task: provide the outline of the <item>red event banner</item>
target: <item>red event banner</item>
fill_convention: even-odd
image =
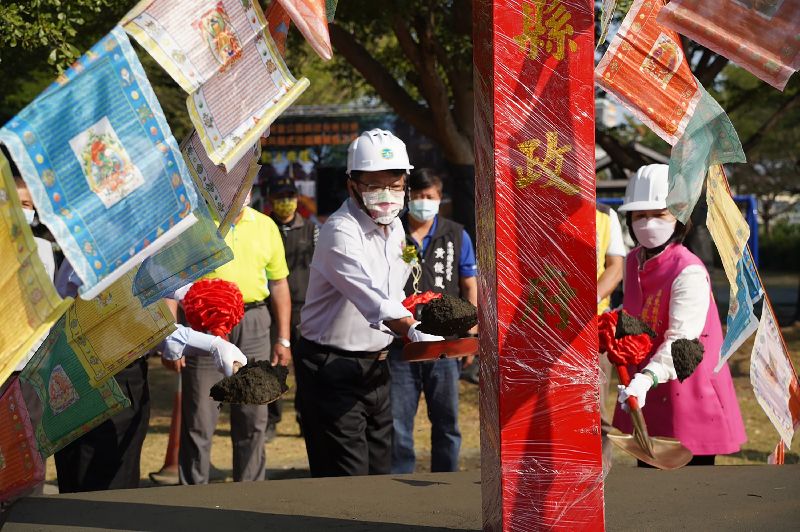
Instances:
[[[481,319],[481,439],[484,530],[603,529],[603,495],[597,365],[594,127],[594,25],[592,0],[474,1],[474,27],[477,242],[480,267]]]

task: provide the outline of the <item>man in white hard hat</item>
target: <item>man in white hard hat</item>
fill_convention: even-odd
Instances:
[[[413,341],[434,341],[443,339],[417,331],[418,323],[403,306],[404,288],[411,267],[401,258],[406,234],[398,217],[405,204],[407,174],[412,169],[404,143],[387,130],[374,129],[361,134],[348,148],[347,168],[349,197],[322,227],[312,261],[306,302],[301,312],[300,338],[295,353],[298,401],[311,472],[313,477],[377,474],[389,474],[391,467],[392,419],[390,399],[390,374],[387,360],[388,348],[396,335]]]

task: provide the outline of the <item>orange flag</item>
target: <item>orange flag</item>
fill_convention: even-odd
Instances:
[[[291,19],[285,8],[281,4],[278,0],[273,0],[267,9],[265,14],[267,21],[269,31],[281,55],[285,57],[286,49],[286,42],[289,28],[291,24]]]
[[[278,0],[287,12],[295,24],[318,55],[327,61],[333,57],[328,27],[325,0]]]

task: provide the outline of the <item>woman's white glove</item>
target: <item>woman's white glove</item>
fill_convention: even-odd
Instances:
[[[627,399],[632,396],[637,398],[638,404],[640,408],[644,407],[647,393],[653,384],[653,380],[648,376],[641,373],[636,373],[628,386],[618,385],[618,402],[621,404],[624,411],[629,412],[629,408],[627,404]]]
[[[445,339],[440,336],[433,335],[422,332],[416,329],[420,324],[420,322],[416,322],[415,324],[410,327],[407,333],[408,339],[412,342],[424,342],[441,341]]]
[[[238,363],[242,366],[247,365],[247,359],[237,346],[219,337],[215,337],[212,341],[209,351],[214,360],[218,370],[222,372],[227,377],[234,375],[234,362]]]

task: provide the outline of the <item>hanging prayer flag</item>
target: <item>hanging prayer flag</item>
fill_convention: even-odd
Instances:
[[[309,84],[307,79],[295,80],[284,63],[266,27],[267,21],[257,2],[249,0],[143,0],[123,20],[124,27],[159,63],[188,94],[187,103],[191,120],[210,159],[216,164],[224,164],[228,172],[258,142],[262,134],[277,117],[302,94]]]
[[[326,11],[326,0],[276,0],[282,4],[294,23],[317,54],[325,60],[329,60],[333,57],[328,26],[328,15]]]
[[[701,97],[683,134],[672,148],[669,166],[669,190],[667,198],[667,204],[671,212],[683,223],[687,222],[702,192],[703,185],[709,167],[726,163],[746,161],[740,140],[728,116],[713,97],[698,83],[698,87]]]
[[[744,258],[736,264],[737,272],[735,281],[731,286],[725,338],[720,349],[720,358],[714,370],[718,372],[736,351],[758,328],[758,319],[754,313],[754,306],[757,301],[748,286],[752,283],[748,279],[750,273],[745,265]]]
[[[800,386],[771,307],[767,300],[764,306],[751,357],[750,380],[757,400],[780,435],[786,446],[790,448],[794,432],[800,424]]]
[[[38,452],[30,417],[21,392],[19,380],[15,378],[0,398],[0,501],[6,501],[23,495],[29,490],[45,480],[45,467],[42,457]]]
[[[737,265],[741,258],[747,244],[750,234],[750,229],[744,217],[730,194],[722,166],[714,165],[709,170],[707,184],[706,198],[708,209],[706,224],[719,253],[724,270],[735,296],[737,272]]]
[[[672,0],[658,17],[658,22],[684,35],[730,60],[776,88],[783,90],[789,78],[800,66],[800,0]]]
[[[13,177],[6,158],[0,152],[0,292],[3,296],[4,310],[3,318],[4,324],[0,329],[0,383],[4,382],[15,369],[18,363],[66,310],[72,302],[71,297],[63,300],[59,297],[39,257],[35,240],[23,213]]]
[[[291,19],[284,8],[278,0],[272,0],[265,14],[269,32],[272,37],[281,56],[285,57],[286,47],[286,42],[288,35],[288,31],[291,24]]]
[[[259,169],[258,161],[260,154],[260,143],[255,144],[246,155],[228,172],[214,164],[206,154],[199,136],[195,130],[181,145],[181,149],[193,179],[216,219],[220,222],[219,227],[220,234],[224,236],[230,228],[234,220],[241,210]]]
[[[53,327],[47,338],[20,376],[34,387],[43,407],[42,419],[36,424],[35,433],[38,447],[44,456],[51,455],[131,404],[113,378],[95,388],[90,383],[89,376],[69,344],[66,328],[66,320],[63,316]]]
[[[139,298],[142,305],[150,305],[163,297],[172,297],[175,291],[207,274],[233,259],[233,253],[222,238],[205,204],[203,203],[195,212],[198,222],[157,254],[145,260],[137,272],[133,286],[133,294]]]
[[[632,5],[617,34],[595,70],[596,81],[602,88],[616,96],[633,114],[673,147],[670,162],[669,179],[670,185],[667,203],[672,213],[683,223],[687,221],[699,197],[708,167],[712,165],[745,160],[739,139],[728,117],[716,101],[709,95],[692,74],[677,33],[658,24],[656,20],[658,14],[665,4],[664,0],[635,0]]]
[[[657,24],[656,16],[664,4],[663,0],[646,1],[635,0],[616,35],[595,70],[595,79],[599,86],[619,99],[627,109],[669,144],[673,146],[683,134],[702,95],[697,82],[684,55],[678,34]]]
[[[338,0],[326,0],[326,10],[327,22],[330,23],[334,21],[336,9],[337,9]]]
[[[123,369],[131,362],[159,343],[175,329],[173,316],[163,300],[145,307],[133,294],[132,287],[134,272],[129,272],[91,301],[76,300],[65,315],[65,331],[69,346],[83,366],[92,387],[98,386]]]
[[[7,145],[33,197],[40,219],[51,231],[83,283],[81,296],[91,299],[195,222],[192,212],[197,201],[182,158],[156,97],[124,32],[117,27],[91,49],[51,86],[0,130],[0,140]]]

